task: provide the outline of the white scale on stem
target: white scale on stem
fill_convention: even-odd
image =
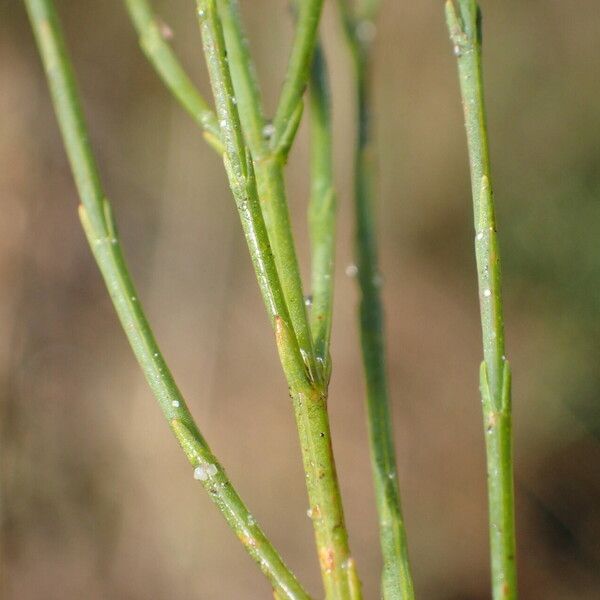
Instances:
[[[211,463],[211,464],[197,466],[194,470],[194,479],[202,481],[206,481],[210,477],[216,475],[218,471],[216,465]]]

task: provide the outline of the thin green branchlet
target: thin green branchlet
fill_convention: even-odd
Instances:
[[[370,88],[370,41],[377,2],[363,2],[355,5],[346,0],[339,0],[341,16],[353,61],[357,112],[357,138],[355,156],[355,201],[356,239],[355,246],[358,282],[361,295],[359,310],[362,354],[366,380],[366,394],[367,416],[372,467],[379,522],[380,541],[383,559],[381,583],[383,600],[412,600],[414,595],[405,524],[401,507],[385,359],[383,310],[380,291],[381,279],[378,264],[374,208],[374,175]]]
[[[274,128],[265,118],[262,112],[260,92],[242,25],[237,0],[219,0],[218,5],[224,29],[235,92],[234,98],[237,103],[246,139],[254,161],[258,191],[263,207],[264,216],[292,323],[303,356],[313,377],[319,378],[321,374],[315,360],[296,253],[289,220],[283,174],[283,168],[302,115],[303,103],[300,97],[290,118],[286,120],[287,126],[281,133],[277,147],[272,147]],[[167,86],[180,102],[205,129],[205,138],[221,153],[222,147],[218,135],[218,124],[214,115],[189,79],[161,34],[159,23],[147,0],[125,0],[130,15],[140,37],[144,51]],[[292,53],[289,70],[295,83],[294,89],[298,89],[303,63],[297,51]],[[299,27],[302,33],[297,35],[298,45],[305,49],[310,38],[311,27]],[[315,13],[313,9],[306,12],[307,17],[302,22],[313,22]]]
[[[218,0],[217,4],[224,34],[230,72],[240,119],[247,144],[251,151],[255,162],[261,161],[265,157],[267,145],[266,141],[269,131],[265,130],[266,122],[262,106],[262,97],[253,61],[250,52],[241,17],[239,4],[237,0]]]
[[[309,229],[311,241],[311,326],[317,361],[322,367],[325,381],[329,380],[331,364],[329,353],[332,323],[333,299],[333,276],[335,245],[336,215],[336,195],[334,187],[330,98],[326,61],[321,46],[318,44],[314,54],[310,80],[310,105],[311,193],[308,213]]]
[[[164,26],[155,14],[147,0],[124,0],[127,10],[139,36],[140,45],[146,56],[170,91],[203,130],[206,140],[221,154],[222,148],[219,137],[219,127],[215,114],[188,76],[165,38],[163,31]]]
[[[302,102],[297,107],[289,129],[283,135],[281,144],[275,148],[272,143],[275,130],[274,125],[267,121],[263,113],[261,95],[240,14],[237,0],[218,0],[217,5],[224,32],[232,80],[245,139],[254,161],[258,191],[264,218],[295,335],[312,377],[319,379],[320,375],[316,362],[305,303],[305,299],[289,216],[283,170],[287,159],[287,155],[302,113]]]
[[[205,56],[214,97],[220,128],[220,135],[224,148],[223,159],[230,186],[238,211],[265,306],[273,327],[275,328],[277,318],[289,323],[290,319],[282,290],[259,203],[256,187],[253,162],[249,148],[245,144],[228,63],[229,63],[222,28],[217,12],[216,2],[199,0],[197,6]],[[296,367],[304,372],[306,368],[296,341],[293,354]]]
[[[490,165],[483,88],[481,52],[481,15],[476,0],[449,0],[446,4],[446,16],[454,53],[457,59],[469,154],[475,229],[475,245],[479,290],[484,359],[480,371],[480,387],[482,400],[487,457],[487,462],[492,588],[494,600],[515,600],[517,596],[517,585],[515,553],[514,495],[512,445],[511,389],[510,369],[505,354],[500,262],[490,172]]]
[[[309,600],[309,596],[286,566],[240,498],[217,459],[198,429],[161,353],[145,315],[128,271],[122,252],[112,211],[103,191],[98,170],[89,141],[74,77],[55,9],[51,0],[26,0],[25,4],[44,65],[59,124],[81,201],[79,211],[83,228],[125,333],[146,379],[174,434],[194,468],[194,475],[203,485],[216,505],[251,557],[257,562],[279,596],[291,600]]]
[[[277,292],[271,295],[278,300],[273,308],[264,300],[273,317],[277,345],[282,365],[288,384],[295,411],[306,475],[311,517],[313,521],[323,580],[327,598],[340,600],[360,598],[359,586],[349,549],[336,473],[333,459],[326,403],[326,392],[312,376],[303,359],[285,303]],[[261,288],[281,290],[270,247],[270,241],[264,227],[252,175],[253,162],[249,158],[252,150],[246,146],[236,102],[230,69],[231,56],[227,48],[216,0],[198,0],[197,7],[205,54],[225,150],[224,160],[231,188],[238,207],[248,205],[254,207],[249,214],[240,214],[245,229],[249,221],[253,222],[254,236],[246,235]],[[269,266],[263,279],[257,269],[257,265],[260,261]]]
[[[294,116],[298,110],[308,81],[314,49],[316,45],[317,35],[323,4],[323,0],[304,0],[297,3],[297,16],[295,33],[291,53],[285,78],[278,105],[273,122],[273,135],[271,141],[271,147],[277,150],[290,127],[294,128]]]

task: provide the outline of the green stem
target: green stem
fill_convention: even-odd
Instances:
[[[328,381],[331,368],[329,353],[332,321],[333,299],[333,271],[335,247],[336,205],[336,197],[333,178],[331,118],[327,69],[321,45],[317,45],[313,60],[310,83],[311,163],[311,196],[309,208],[309,228],[311,243],[312,265],[311,263],[312,290],[311,326],[317,360],[323,372],[323,380]]]
[[[141,48],[169,90],[204,131],[206,139],[218,152],[223,152],[219,138],[219,127],[214,113],[189,78],[161,31],[160,23],[147,0],[125,0],[125,4],[139,37]]]
[[[224,34],[227,51],[229,67],[237,101],[237,106],[245,137],[255,162],[264,156],[266,147],[265,136],[265,126],[266,122],[262,107],[262,99],[253,61],[249,51],[249,46],[242,23],[238,0],[218,0],[217,4]]]
[[[244,144],[237,104],[232,101],[233,88],[221,22],[217,11],[216,0],[197,0],[202,38],[225,149],[224,159],[231,188],[237,205],[252,207],[246,214],[240,213],[244,227],[251,226],[255,236],[246,235],[261,289],[270,289],[274,303],[271,311],[280,358],[293,402],[299,432],[308,492],[324,584],[327,598],[338,600],[359,598],[358,592],[352,594],[358,587],[353,561],[349,554],[348,543],[331,445],[328,417],[326,407],[326,392],[311,376],[301,354],[286,306],[281,297],[279,277],[270,249],[269,239],[265,230],[253,180],[250,153]],[[259,261],[268,267],[262,275],[257,267]]]
[[[374,206],[374,171],[372,134],[370,118],[371,101],[370,96],[369,43],[359,37],[358,25],[348,3],[341,0],[342,17],[354,62],[358,123],[355,169],[356,252],[358,272],[358,281],[361,294],[360,309],[360,323],[363,363],[366,377],[368,430],[375,491],[379,519],[380,539],[383,558],[382,591],[384,600],[413,600],[414,592],[409,560],[406,531],[400,500],[385,359],[383,310],[380,292],[381,278],[378,266]],[[362,21],[371,27],[373,23]]]
[[[253,158],[259,197],[282,288],[298,344],[312,377],[318,380],[318,373],[306,310],[298,262],[289,217],[283,171],[292,137],[289,131],[277,150],[272,150],[269,142],[272,136],[271,127],[265,120],[262,112],[260,95],[254,72],[254,66],[249,54],[236,0],[219,0],[218,6],[223,28],[238,109],[246,140]],[[301,115],[301,104],[295,115],[295,126],[297,126]]]
[[[57,14],[51,0],[24,0],[44,65],[55,109],[68,156],[81,200],[80,211],[81,222],[123,328],[146,379],[173,432],[194,468],[194,476],[200,480],[232,529],[282,598],[293,600],[308,600],[309,597],[283,562],[236,492],[220,464],[199,431],[161,353],[145,315],[125,263],[110,205],[103,192],[96,163],[93,156],[70,62],[63,39]]]
[[[457,58],[468,145],[473,198],[474,219],[476,234],[475,239],[484,357],[481,369],[481,389],[486,439],[493,600],[515,600],[517,596],[515,552],[514,500],[511,421],[511,389],[510,370],[505,356],[500,263],[490,173],[490,166],[483,89],[481,54],[481,18],[476,0],[458,0],[458,12],[453,1],[446,2],[446,14],[451,38]]]
[[[312,58],[316,43],[318,27],[323,5],[323,0],[303,0],[298,3],[298,15],[292,48],[284,83],[273,123],[274,133],[270,145],[277,150],[281,140],[290,126],[302,100],[302,97],[308,81]]]
[[[258,191],[270,242],[273,250],[280,279],[296,337],[310,371],[315,377],[317,372],[312,339],[310,333],[296,252],[289,217],[283,171],[291,141],[289,131],[276,151],[271,150],[272,126],[265,120],[262,110],[260,93],[256,79],[254,66],[250,55],[236,0],[219,0],[219,12],[222,19],[232,76],[244,133],[255,163]],[[297,126],[301,115],[301,106],[292,125],[292,129]]]

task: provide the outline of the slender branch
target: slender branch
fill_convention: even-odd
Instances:
[[[481,16],[476,0],[459,0],[457,6],[450,0],[446,4],[446,14],[450,35],[457,58],[469,153],[472,185],[476,252],[484,357],[481,367],[481,388],[486,444],[493,599],[498,600],[516,600],[517,594],[515,551],[514,497],[513,480],[510,368],[505,356],[500,262],[490,175],[490,165],[484,101],[481,53]]]
[[[324,380],[328,380],[331,369],[329,353],[332,321],[333,299],[333,271],[335,247],[336,207],[336,197],[333,179],[331,117],[328,79],[325,59],[321,46],[317,45],[313,59],[310,84],[311,150],[311,196],[309,208],[309,228],[311,240],[312,268],[312,295],[311,326],[317,360],[322,367],[324,374]]]
[[[302,0],[298,5],[298,16],[291,53],[285,78],[278,105],[273,123],[274,131],[271,141],[271,147],[277,149],[282,139],[294,121],[293,117],[297,113],[309,76],[312,58],[316,43],[318,27],[322,10],[323,0]]]
[[[197,0],[198,12],[205,56],[217,111],[224,148],[223,160],[232,192],[238,211],[264,302],[274,328],[278,319],[282,319],[289,326],[290,319],[270,245],[257,194],[253,164],[250,151],[245,144],[237,103],[235,98],[222,26],[217,11],[216,0]],[[304,373],[305,367],[297,342],[292,355],[297,369]]]
[[[320,374],[316,362],[306,309],[299,268],[290,222],[284,181],[283,168],[287,159],[287,153],[293,137],[289,131],[276,151],[269,146],[274,130],[265,120],[262,111],[260,94],[255,76],[255,69],[248,51],[246,38],[236,0],[218,0],[218,7],[223,27],[233,86],[246,141],[253,157],[259,197],[282,288],[284,293],[294,333],[312,377],[318,380]],[[293,123],[297,128],[302,109],[301,103],[296,112]]]
[[[206,139],[218,152],[222,153],[222,148],[219,138],[219,128],[215,114],[201,95],[184,70],[170,46],[166,41],[160,27],[160,23],[147,0],[125,0],[125,4],[139,37],[141,47],[150,62],[173,95],[204,131]]]
[[[120,321],[140,366],[173,432],[194,468],[194,476],[201,481],[228,523],[281,597],[291,600],[308,600],[308,596],[281,559],[234,489],[225,472],[199,431],[161,353],[142,308],[125,263],[109,203],[103,192],[97,167],[92,152],[71,66],[63,39],[57,15],[51,0],[25,0],[26,7],[44,65],[53,101],[69,159],[82,203],[79,208],[82,225],[109,292]]]
[[[360,593],[353,560],[350,556],[339,490],[331,446],[329,425],[326,407],[326,394],[310,375],[301,355],[285,304],[275,297],[277,302],[274,320],[276,340],[280,358],[293,402],[300,439],[310,504],[326,597],[333,600],[359,599]],[[252,161],[248,158],[250,153],[244,144],[237,106],[232,100],[233,88],[222,27],[215,0],[197,0],[203,44],[225,148],[224,160],[231,188],[238,207],[246,205],[255,206],[258,202],[252,174]],[[257,269],[257,261],[253,258],[260,285],[276,289],[280,286],[266,233],[261,225],[261,211],[252,209],[249,213],[241,215],[244,228],[250,220],[256,234],[256,252],[268,269],[264,276],[267,282],[261,282],[262,276]],[[254,241],[247,235],[249,246]]]
[[[265,129],[266,121],[263,114],[261,93],[258,83],[254,64],[250,55],[248,43],[242,23],[239,5],[237,0],[218,0],[217,4],[224,34],[227,51],[228,61],[236,97],[238,110],[247,143],[256,162],[264,157],[267,146],[265,136],[269,132]]]
[[[347,0],[340,0],[342,19],[354,61],[357,109],[358,113],[355,173],[356,252],[358,271],[358,281],[361,294],[360,311],[361,342],[367,392],[367,412],[371,458],[379,521],[380,539],[383,558],[382,591],[384,600],[412,600],[414,596],[406,533],[399,492],[385,359],[383,310],[380,292],[381,278],[378,266],[374,208],[374,174],[372,134],[370,118],[371,102],[370,98],[369,39],[361,31]],[[373,22],[363,20],[359,25],[374,28]]]

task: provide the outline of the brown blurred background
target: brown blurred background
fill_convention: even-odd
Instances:
[[[124,339],[79,226],[75,209],[77,198],[21,1],[0,0],[0,263],[1,597],[6,600],[55,599],[268,599],[268,587],[197,483],[169,432]],[[513,367],[520,582],[522,600],[600,598],[600,370],[600,246],[600,12],[597,1],[483,0],[487,99],[504,271],[508,351]],[[318,597],[320,589],[294,424],[274,346],[220,162],[145,62],[121,1],[58,0],[106,188],[116,210],[126,253],[153,326],[200,425],[242,494],[295,571]],[[489,598],[484,456],[477,378],[481,354],[466,151],[455,66],[443,19],[443,2],[384,1],[378,30],[375,77],[380,174],[378,207],[390,374],[401,484],[418,597],[423,600],[476,600]],[[380,559],[364,422],[363,383],[357,337],[355,283],[343,274],[352,254],[351,175],[353,133],[349,62],[332,2],[327,2],[323,31],[333,83],[337,178],[340,202],[331,409],[335,447],[353,548],[368,598],[377,598]],[[268,111],[272,112],[283,75],[292,28],[284,0],[242,0]],[[203,90],[209,92],[192,1],[154,2],[175,35],[173,44]],[[306,281],[307,134],[304,126],[288,167],[290,204]]]

